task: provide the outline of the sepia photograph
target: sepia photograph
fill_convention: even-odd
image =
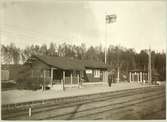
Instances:
[[[120,0],[106,1],[98,0],[92,1],[86,0],[82,1],[70,0],[2,0],[0,6],[0,18],[1,70],[1,120],[58,120],[166,120],[166,54],[167,26],[167,1],[163,0]]]

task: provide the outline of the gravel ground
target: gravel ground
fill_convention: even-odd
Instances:
[[[45,99],[54,98],[65,97],[70,96],[74,96],[88,94],[97,93],[101,92],[114,91],[126,89],[130,89],[144,87],[148,87],[151,85],[136,83],[122,83],[124,82],[120,83],[112,84],[111,88],[104,84],[92,85],[83,85],[83,87],[81,88],[69,88],[64,91],[60,91],[52,90],[44,91],[44,92],[41,90],[34,91],[28,90],[14,90],[2,91],[1,96],[2,94],[2,104],[6,104],[17,103],[29,101]]]

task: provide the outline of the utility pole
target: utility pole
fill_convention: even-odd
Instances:
[[[151,50],[149,46],[148,57],[148,61],[149,59],[148,66],[148,79],[151,84],[152,82],[152,73],[151,69],[152,71],[151,66]]]
[[[119,49],[118,47],[117,56],[117,60],[118,64],[117,71],[117,83],[119,83],[120,77],[120,64],[119,53]]]
[[[117,78],[117,83],[119,83],[120,77],[119,67],[118,65],[118,69]]]

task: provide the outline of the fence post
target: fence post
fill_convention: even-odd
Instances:
[[[63,71],[63,85],[62,83],[63,87],[63,92],[65,89],[65,71]]]
[[[45,86],[46,88],[45,83],[45,76],[46,78],[45,74],[45,70],[43,70],[43,91],[45,91]]]
[[[33,116],[32,115],[32,110],[30,105],[29,110],[28,114],[29,112],[29,117]]]

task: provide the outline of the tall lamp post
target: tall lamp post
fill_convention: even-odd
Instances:
[[[106,19],[105,24],[105,64],[107,64],[107,24],[113,23],[117,21],[116,20],[117,16],[115,14],[109,15],[106,14],[105,17],[105,21]]]

